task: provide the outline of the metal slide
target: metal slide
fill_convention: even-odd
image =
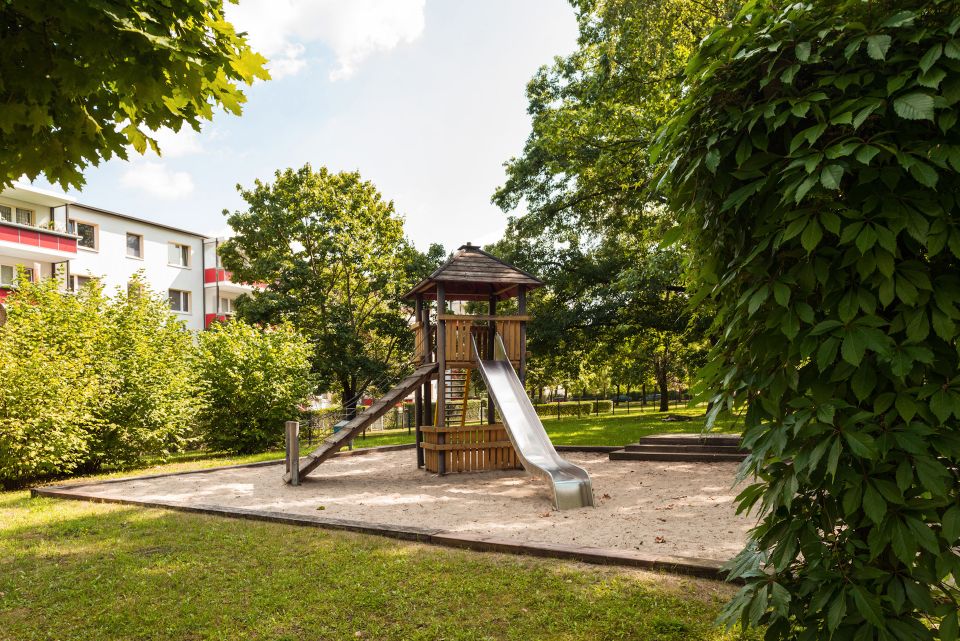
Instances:
[[[511,363],[507,357],[501,337],[497,334],[495,338],[495,360],[481,360],[474,339],[473,349],[479,365],[479,370],[489,394],[501,416],[510,439],[527,472],[549,481],[553,490],[555,508],[560,510],[594,506],[592,484],[587,471],[561,458],[552,444]]]

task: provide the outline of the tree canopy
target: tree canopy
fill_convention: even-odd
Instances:
[[[224,212],[235,234],[220,247],[223,264],[239,281],[264,284],[264,289],[239,302],[239,315],[256,322],[291,321],[314,347],[313,367],[322,388],[336,386],[341,390],[346,411],[352,412],[358,395],[371,386],[382,387],[394,381],[408,363],[414,336],[407,323],[410,313],[400,297],[417,281],[431,272],[443,256],[442,248],[434,245],[426,255],[419,252],[404,238],[403,220],[372,184],[355,172],[333,173],[307,165],[297,170],[277,171],[273,183],[257,181],[252,189],[238,188],[249,207],[244,211]]]
[[[116,156],[126,159],[130,145],[139,153],[159,148],[151,133],[164,126],[178,132],[185,125],[198,130],[201,122],[212,118],[216,107],[238,115],[245,98],[238,85],[269,77],[263,66],[265,59],[250,49],[243,34],[238,34],[224,18],[222,0],[120,0],[85,2],[36,2],[32,0],[8,0],[0,4],[0,41],[4,52],[0,59],[0,160],[0,189],[24,175],[31,180],[41,175],[65,188],[82,186],[84,168]]]
[[[741,510],[756,508],[761,519],[749,547],[730,567],[747,584],[726,612],[731,620],[765,626],[768,639],[957,639],[960,568],[960,325],[960,36],[955,0],[819,0],[789,4],[756,0],[708,36],[687,67],[685,97],[662,137],[667,172],[661,184],[681,217],[680,237],[691,252],[699,296],[716,304],[718,342],[702,375],[715,409],[745,410],[744,442],[751,451],[743,469],[757,478],[739,496]]]

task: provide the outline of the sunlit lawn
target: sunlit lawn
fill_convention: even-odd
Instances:
[[[244,639],[280,640],[375,639],[416,640],[547,639],[555,641],[623,639],[714,640],[737,638],[712,623],[732,589],[722,583],[561,562],[447,549],[347,533],[133,507],[28,497],[28,491],[0,492],[0,641],[62,640],[66,641]],[[162,472],[251,460],[247,457],[178,462],[149,470]],[[578,429],[589,433],[592,424],[584,420]],[[623,419],[610,417],[605,425],[617,425]]]
[[[616,413],[585,416],[581,417],[543,418],[543,424],[554,445],[598,445],[621,446],[635,442],[643,436],[668,433],[701,433],[704,426],[704,408],[676,408],[666,413],[654,412],[648,408],[643,410],[633,406],[629,415],[625,409],[618,409]],[[406,429],[382,431],[371,431],[355,440],[354,447],[370,447],[414,442],[414,435]],[[741,422],[736,417],[726,416],[719,418],[712,433],[739,432]],[[663,421],[666,416],[687,415],[693,419],[689,421]]]

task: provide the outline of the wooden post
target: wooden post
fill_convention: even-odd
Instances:
[[[296,486],[300,484],[299,479],[299,421],[286,421],[285,426],[286,456],[286,471],[290,473],[290,484]]]
[[[495,349],[496,323],[493,319],[488,322],[488,336],[487,347],[485,357],[491,361],[494,357]],[[487,408],[487,424],[491,425],[495,424],[495,412],[493,404],[488,393]],[[497,308],[497,298],[495,294],[491,294],[489,298],[488,307],[488,312],[490,316],[495,316]]]
[[[446,382],[445,378],[446,366],[445,358],[446,322],[438,319],[437,336],[437,357],[438,367],[437,402],[437,415],[436,426],[446,427]],[[442,282],[437,284],[437,310],[438,316],[446,313],[445,287]],[[446,472],[446,452],[441,449],[439,455],[438,473],[443,476]],[[445,444],[445,434],[441,432],[437,434],[437,444]]]
[[[520,347],[519,377],[522,384],[525,386],[526,366],[526,321],[520,321],[520,335],[519,339]],[[522,285],[518,289],[518,312],[521,316],[526,314],[526,286]]]
[[[425,308],[422,294],[418,294],[416,298],[415,317],[420,326],[422,351],[422,358],[419,365],[425,364],[429,361],[431,349],[429,342],[429,312]],[[423,385],[415,389],[414,400],[414,421],[417,467],[421,469],[424,465],[424,453],[421,446],[423,438],[421,428],[423,424]]]

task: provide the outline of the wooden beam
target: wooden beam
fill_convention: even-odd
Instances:
[[[498,315],[494,314],[480,315],[467,315],[443,314],[438,316],[438,320],[464,320],[487,321],[528,321],[533,318],[529,315]]]
[[[438,364],[437,405],[437,417],[436,426],[446,426],[446,396],[445,392],[446,382],[446,355],[445,351],[446,335],[446,323],[438,321],[437,334],[437,360]],[[437,286],[437,317],[446,313],[445,286],[441,281]],[[441,457],[438,467],[438,472],[441,476],[446,473],[445,457]],[[438,434],[438,442],[442,445],[445,441],[444,434]]]

